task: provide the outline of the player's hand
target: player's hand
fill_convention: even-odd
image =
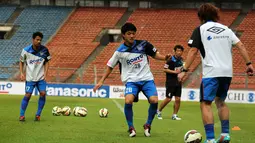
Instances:
[[[24,81],[25,77],[23,73],[21,73],[20,76],[20,80],[23,81]]]
[[[166,62],[171,56],[171,54],[167,54],[165,57]]]
[[[179,82],[183,82],[184,78],[184,77],[186,74],[186,72],[182,72],[178,74],[178,78]]]
[[[251,64],[247,66],[246,72],[248,75],[249,76],[253,76],[254,72],[254,68],[253,68],[252,64]]]
[[[175,70],[176,74],[177,74],[181,73],[181,69],[177,69]]]
[[[103,84],[104,83],[100,81],[94,86],[93,91],[93,92],[97,92],[95,91],[98,90]]]

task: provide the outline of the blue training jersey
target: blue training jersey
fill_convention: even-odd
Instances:
[[[153,57],[155,56],[157,51],[155,47],[147,41],[143,40],[135,40],[132,46],[131,47],[124,44],[124,43],[120,45],[120,46],[114,53],[110,60],[108,61],[107,65],[110,67],[114,68],[118,63],[120,64],[121,72],[121,78],[122,82],[126,83],[127,82],[136,82],[143,81],[154,80],[153,76],[150,70],[148,55]]]
[[[41,45],[38,49],[38,51],[35,51],[32,46],[32,45],[29,46],[24,48],[21,53],[20,60],[20,61],[25,63],[26,65],[26,81],[39,81],[44,79],[45,78],[44,71],[44,66],[45,62],[48,62],[51,58],[51,57],[48,50],[45,46]]]

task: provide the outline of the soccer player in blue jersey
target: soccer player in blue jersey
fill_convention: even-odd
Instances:
[[[129,128],[129,136],[132,137],[136,136],[136,131],[133,124],[133,111],[132,107],[134,102],[138,101],[138,94],[141,90],[147,98],[150,104],[148,112],[148,117],[147,121],[144,125],[144,136],[149,137],[150,135],[151,125],[155,115],[157,111],[158,101],[158,97],[157,92],[152,73],[151,74],[148,58],[150,56],[155,59],[160,60],[166,61],[171,55],[162,56],[158,51],[152,44],[147,41],[143,40],[135,40],[137,28],[131,23],[127,23],[122,26],[121,31],[124,41],[120,46],[114,53],[110,60],[108,61],[107,66],[107,70],[103,76],[98,83],[94,88],[94,92],[101,87],[105,80],[110,74],[115,66],[120,63],[121,73],[121,79],[125,86],[125,105],[124,109],[127,123]]]
[[[32,36],[32,44],[27,47],[25,47],[22,51],[20,58],[20,77],[21,81],[26,80],[25,89],[25,95],[21,103],[20,112],[20,116],[19,121],[25,121],[25,112],[30,99],[32,94],[35,87],[39,90],[40,95],[38,103],[38,109],[35,117],[35,121],[40,121],[40,119],[41,113],[45,104],[46,94],[46,77],[48,70],[49,65],[49,61],[51,58],[48,50],[45,46],[41,45],[41,42],[43,38],[43,34],[40,32],[34,32]],[[26,66],[26,73],[25,75],[23,71],[24,63]]]
[[[238,49],[246,63],[247,67],[247,74],[251,76],[253,75],[254,69],[252,65],[246,49],[243,44],[232,31],[228,27],[217,22],[219,19],[219,10],[214,5],[206,3],[200,6],[198,12],[198,16],[202,24],[194,30],[192,35],[188,43],[191,48],[189,51],[186,61],[182,71],[178,76],[181,81],[188,69],[194,60],[198,51],[200,51],[203,71],[203,75],[200,90],[200,105],[204,127],[206,135],[206,139],[205,143],[230,143],[229,126],[229,110],[225,102],[233,74],[232,59],[232,47],[236,47]],[[214,100],[218,110],[219,119],[221,120],[221,134],[219,138],[215,141],[214,130],[214,118],[213,114],[212,105],[211,105]]]

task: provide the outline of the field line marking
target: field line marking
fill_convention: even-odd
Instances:
[[[111,101],[113,101],[123,114],[124,114],[124,109],[121,104],[114,99]]]

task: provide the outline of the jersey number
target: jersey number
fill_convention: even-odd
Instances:
[[[127,93],[131,93],[132,92],[132,88],[126,88],[125,92]]]
[[[134,64],[134,68],[140,68],[141,66],[139,62],[138,64]]]

